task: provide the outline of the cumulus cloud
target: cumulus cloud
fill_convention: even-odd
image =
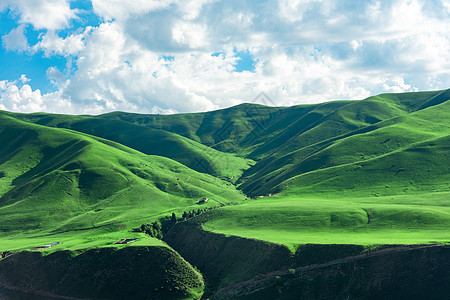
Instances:
[[[2,43],[4,48],[8,50],[13,51],[22,52],[27,50],[28,48],[28,42],[24,32],[26,26],[22,24],[23,25],[20,25],[16,28],[12,29],[8,34],[2,36]]]
[[[43,35],[42,35],[40,40],[37,44],[33,46],[33,50],[36,51],[43,50],[46,56],[50,56],[55,54],[65,56],[76,55],[85,47],[83,39],[89,33],[92,27],[88,27],[83,33],[79,34],[75,33],[68,36],[64,38],[59,37],[54,31],[50,31]]]
[[[24,74],[19,79],[12,81],[8,81],[6,80],[0,81],[0,109],[17,112],[37,112],[41,111],[52,112],[60,112],[75,113],[70,102],[66,100],[62,97],[60,92],[49,93],[42,95],[40,89],[33,90],[31,86],[27,83],[30,81]]]
[[[71,10],[69,0],[41,0],[37,1],[33,0],[3,0],[3,7],[10,7],[19,17],[21,23],[25,23],[32,24],[35,29],[46,29],[55,30],[64,28],[69,25],[70,20],[76,17],[76,10]]]
[[[4,93],[2,93],[2,98],[3,106],[8,108],[13,111],[18,111],[29,112],[40,111],[44,107],[42,98],[39,90],[33,91],[29,85],[26,84],[21,87],[14,85],[8,85],[8,86]]]
[[[9,110],[14,111],[32,112],[36,111],[40,111],[44,104],[39,90],[32,91],[30,85],[26,84],[30,80],[23,74],[19,79],[11,82],[5,80],[0,82],[0,90],[2,90],[0,101],[2,107]]]
[[[70,83],[70,81],[66,81],[66,77],[57,67],[53,66],[51,67],[49,67],[46,71],[46,75],[53,85],[61,89],[63,89],[66,85]]]
[[[67,111],[60,103],[71,103],[70,111],[81,113],[99,113],[116,110],[155,113],[205,111],[251,101],[261,92],[265,92],[278,105],[313,103],[337,99],[361,99],[381,92],[398,92],[448,88],[450,84],[450,58],[449,1],[433,1],[433,7],[421,0],[357,1],[310,0],[306,1],[267,0],[263,1],[237,0],[219,1],[211,0],[119,1],[92,0],[94,11],[104,22],[95,28],[89,27],[61,38],[56,30],[48,30],[31,49],[44,51],[46,56],[59,55],[73,61],[75,68],[73,74],[66,74],[53,67],[47,69],[47,77],[60,89],[56,93],[41,95],[39,90],[32,90],[27,83],[3,83],[11,87],[2,89],[3,106],[9,109],[29,109],[33,108]],[[236,72],[240,51],[248,53],[254,67],[250,71]],[[75,13],[72,9],[59,27],[66,26]],[[46,102],[53,101],[52,108]]]
[[[71,98],[77,105],[89,107],[94,102],[97,110],[109,111],[113,110],[144,111],[151,112],[178,109],[187,110],[194,105],[204,109],[211,109],[216,107],[209,101],[194,93],[190,92],[188,87],[174,77],[171,68],[171,62],[152,52],[141,48],[134,40],[127,39],[126,35],[116,23],[105,23],[100,26],[87,40],[85,49],[81,52],[77,64],[77,70],[68,87],[64,91],[64,95]],[[166,103],[173,103],[174,105],[168,107]]]
[[[207,38],[207,31],[206,27],[198,24],[194,24],[187,22],[180,21],[174,24],[172,31],[172,36],[175,42],[179,45],[185,45],[192,49],[201,48],[208,45]]]

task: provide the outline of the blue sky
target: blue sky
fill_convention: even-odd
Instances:
[[[62,0],[0,0],[0,109],[21,112],[39,111],[80,114],[98,114],[116,110],[151,113],[189,112],[211,110],[252,101],[263,91],[275,105],[288,105],[316,103],[340,99],[361,99],[379,93],[446,89],[450,87],[450,0],[333,1],[329,0],[222,0],[133,0],[129,1],[109,0],[76,1]]]

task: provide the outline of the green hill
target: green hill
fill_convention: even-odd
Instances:
[[[450,90],[444,91],[396,94],[385,94],[368,98],[362,101],[336,101],[312,105],[301,105],[290,107],[270,107],[254,104],[243,104],[225,109],[203,113],[167,115],[147,115],[116,112],[103,115],[101,117],[176,133],[221,151],[232,152],[254,159],[261,159],[274,152],[280,152],[280,148],[290,145],[291,148],[302,147],[364,127],[393,117],[402,115],[447,101],[449,98]],[[290,152],[289,148],[283,152]]]
[[[61,128],[66,128],[104,138],[127,146],[149,155],[155,155],[167,157],[177,161],[196,171],[210,174],[217,177],[225,178],[230,177],[237,178],[241,175],[243,170],[247,169],[252,162],[236,156],[232,154],[221,152],[201,144],[195,141],[171,132],[138,125],[118,120],[111,120],[103,117],[59,115],[38,113],[36,114],[13,114],[14,117],[42,125]]]
[[[226,109],[205,113],[170,115],[142,115],[117,112],[100,116],[103,118],[177,134],[222,151],[232,152],[258,161],[256,165],[244,171],[239,186],[247,195],[257,196],[280,192],[288,187],[300,186],[303,191],[311,186],[310,178],[316,189],[320,175],[308,173],[350,164],[369,165],[378,157],[378,168],[382,174],[387,167],[396,175],[388,181],[400,179],[402,187],[397,188],[395,183],[379,192],[397,193],[405,184],[411,174],[421,172],[425,165],[412,163],[420,159],[421,154],[412,150],[415,144],[436,138],[438,144],[442,144],[449,131],[447,119],[448,109],[447,101],[450,97],[450,89],[445,91],[379,95],[360,101],[337,101],[314,105],[275,108],[251,104],[244,104]],[[445,182],[444,173],[447,163],[441,164],[438,159],[428,163],[440,165],[435,175],[415,182],[426,189],[426,184],[439,185]],[[358,175],[358,183],[351,183],[353,175],[349,175],[349,180],[340,182],[339,189],[364,188],[361,184],[365,177]],[[394,154],[393,160],[400,159],[402,163],[388,165],[388,153]],[[439,145],[435,145],[433,149],[446,152]],[[378,190],[371,182],[366,180],[366,185]],[[329,183],[331,179],[324,170],[324,175]],[[237,164],[227,163],[236,169]],[[433,178],[438,178],[439,183]]]
[[[88,116],[67,116],[43,114],[15,115],[17,117],[48,126],[68,128],[106,138],[120,143],[145,153],[169,157],[197,171],[211,174],[234,182],[243,172],[240,189],[250,196],[263,195],[280,191],[294,181],[288,180],[300,175],[330,167],[362,161],[397,150],[404,149],[408,145],[423,141],[434,134],[433,130],[439,135],[447,132],[444,114],[447,107],[443,106],[450,96],[450,90],[445,91],[379,95],[360,101],[337,101],[314,105],[275,108],[251,104],[244,104],[226,109],[204,113],[167,115],[143,115],[117,112],[96,117]],[[438,113],[435,117],[431,113],[423,118],[436,119],[436,125],[442,127],[433,129],[432,124],[425,124],[425,128],[415,129],[418,125],[413,123],[418,120],[406,118],[416,112],[432,109]],[[244,156],[256,160],[257,164],[250,168],[252,162],[244,160]],[[377,140],[370,148],[364,146]],[[240,157],[225,152],[235,153]]]
[[[167,115],[142,115],[117,112],[99,116],[73,116],[38,113],[26,114],[0,113],[1,123],[0,200],[0,227],[3,231],[52,229],[61,231],[79,228],[91,228],[111,224],[131,222],[137,224],[147,218],[195,207],[197,201],[204,197],[213,199],[208,205],[240,201],[243,197],[233,186],[211,176],[193,171],[208,173],[233,182],[244,172],[236,184],[247,196],[261,196],[283,192],[282,196],[293,197],[308,195],[315,198],[321,195],[347,195],[351,197],[372,197],[408,194],[449,192],[449,164],[447,159],[450,127],[448,119],[450,90],[446,91],[380,95],[361,101],[337,101],[314,105],[275,108],[248,104],[206,113]],[[258,160],[254,166],[244,156]],[[150,156],[142,153],[161,155]]]
[[[261,195],[279,192],[288,187],[301,189],[302,194],[309,189],[312,194],[323,190],[336,191],[370,190],[374,193],[383,194],[397,194],[411,188],[415,191],[448,189],[449,175],[447,171],[450,166],[447,158],[450,123],[448,116],[450,109],[450,100],[441,104],[408,114],[393,118],[309,145],[295,148],[292,144],[266,159],[247,172],[251,179],[243,183],[241,187],[246,194]],[[296,141],[302,140],[301,135]]]
[[[238,201],[244,198],[233,186],[211,176],[196,172],[175,161],[162,157],[146,155],[134,150],[110,141],[65,129],[50,128],[21,121],[0,113],[0,142],[3,146],[0,150],[1,160],[0,197],[0,229],[3,236],[18,232],[28,231],[37,232],[57,232],[122,223],[142,224],[144,220],[153,216],[189,208],[197,208],[197,202],[204,197],[210,198],[208,206]]]
[[[102,117],[115,120],[121,120],[126,122],[143,126],[175,133],[224,152],[236,153],[244,157],[249,151],[245,148],[254,144],[253,139],[258,136],[257,132],[264,129],[264,125],[269,123],[269,120],[276,118],[279,114],[279,108],[274,108],[251,104],[244,104],[226,109],[203,113],[167,115],[143,115],[118,112],[102,115]],[[250,145],[245,145],[246,140],[251,140]]]

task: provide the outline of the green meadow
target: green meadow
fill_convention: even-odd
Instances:
[[[58,242],[61,243],[50,248],[46,248],[35,250],[48,254],[57,251],[66,250],[75,251],[79,253],[93,248],[112,247],[120,249],[130,245],[135,246],[166,246],[165,243],[158,239],[149,237],[143,233],[131,232],[126,232],[111,227],[109,228],[103,228],[74,232],[56,233],[58,234],[50,233],[39,235],[18,234],[12,235],[2,239],[0,252],[8,250],[9,251],[29,250],[33,248]],[[137,241],[129,244],[113,244],[118,241],[124,238],[133,239],[137,238]]]
[[[247,201],[240,205],[229,206],[221,209],[207,222],[202,226],[206,230],[231,235],[235,235],[283,244],[294,250],[301,244],[356,244],[365,245],[388,244],[409,244],[450,243],[450,192],[412,195],[373,197],[337,196],[324,194],[320,197],[308,195],[302,196],[278,196]]]

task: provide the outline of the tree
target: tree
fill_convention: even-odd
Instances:
[[[172,213],[171,220],[171,221],[173,224],[177,223],[177,219],[175,213]]]
[[[152,224],[152,226],[155,230],[156,231],[161,231],[161,226],[159,222],[158,221],[154,221]]]

